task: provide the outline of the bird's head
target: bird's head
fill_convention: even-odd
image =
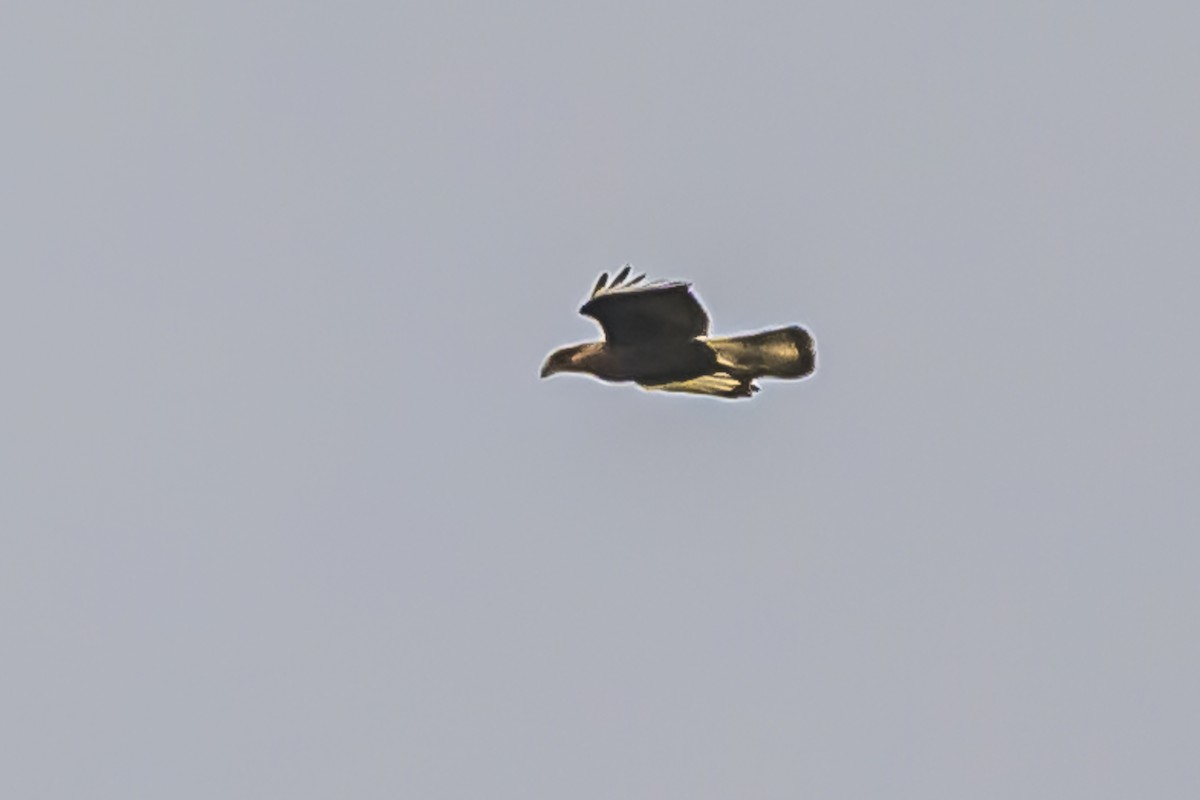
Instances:
[[[581,362],[590,345],[584,345],[575,345],[557,349],[548,356],[541,369],[540,375],[543,379],[559,372],[583,371]]]

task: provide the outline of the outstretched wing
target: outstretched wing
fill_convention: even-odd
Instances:
[[[644,276],[639,276],[628,282],[624,282],[630,271],[628,264],[618,274],[611,285],[607,285],[607,273],[602,274],[595,287],[592,296],[580,309],[580,313],[596,319],[604,330],[606,342],[617,345],[644,344],[659,341],[685,340],[707,335],[709,322],[707,314],[690,290],[690,284],[676,281],[639,284]]]

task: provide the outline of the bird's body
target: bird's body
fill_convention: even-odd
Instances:
[[[585,345],[578,363],[587,372],[603,380],[613,382],[631,381],[651,385],[690,379],[716,368],[716,354],[701,342],[694,339],[685,341],[646,345],[608,345],[604,343],[592,343]]]
[[[602,274],[581,313],[596,319],[605,331],[605,340],[560,348],[550,355],[542,368],[542,378],[558,372],[582,372],[610,382],[635,382],[647,389],[692,393],[730,398],[749,397],[759,388],[752,382],[759,377],[800,378],[811,374],[815,368],[815,350],[812,338],[802,327],[792,326],[738,336],[713,338],[708,336],[708,317],[686,282],[640,283],[644,275],[624,283],[630,269],[627,265],[608,286],[607,273]]]

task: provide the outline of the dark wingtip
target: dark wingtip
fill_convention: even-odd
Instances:
[[[612,288],[617,288],[625,279],[629,274],[631,270],[631,265],[626,264],[613,280]]]
[[[602,272],[595,285],[591,296],[593,297],[602,290],[604,289],[608,279],[608,272]]]
[[[644,279],[647,276],[643,273],[630,280],[626,285],[628,287],[636,285]]]

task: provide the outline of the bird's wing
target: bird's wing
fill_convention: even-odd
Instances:
[[[611,285],[607,285],[607,273],[601,275],[590,298],[580,309],[581,314],[594,318],[602,326],[607,343],[619,345],[642,344],[666,340],[685,340],[708,334],[709,317],[690,289],[690,284],[676,281],[663,281],[641,284],[643,275],[625,283],[630,268],[626,266],[616,277]]]

